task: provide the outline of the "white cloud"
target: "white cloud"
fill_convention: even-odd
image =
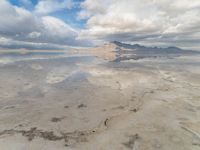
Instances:
[[[76,43],[75,39],[78,35],[77,36],[77,31],[71,27],[61,20],[57,18],[49,16],[46,16],[41,18],[42,20],[43,28],[41,32],[41,35],[39,39],[40,40],[47,42],[55,43],[66,44],[74,44]]]
[[[50,50],[66,49],[70,48],[68,46],[64,45],[55,44],[51,43],[38,43],[32,42],[22,41],[14,40],[10,38],[6,38],[2,37],[0,39],[0,49],[22,49],[20,48],[25,49],[32,49],[37,50],[35,49]]]
[[[0,3],[0,34],[11,35],[13,36],[19,34],[26,34],[30,32],[31,31],[37,30],[39,24],[38,23],[37,18],[33,16],[30,12],[22,8],[16,7],[14,7],[4,0],[1,0]]]
[[[78,14],[78,18],[87,19],[87,28],[80,33],[79,38],[84,38],[107,41],[108,40],[118,40],[126,42],[141,41],[146,42],[170,44],[185,45],[190,45],[192,39],[200,40],[200,1],[198,0],[156,0],[91,0],[87,0],[82,3],[82,11]],[[200,47],[199,41],[191,44],[195,44]]]
[[[29,39],[30,38],[34,38],[32,39],[37,38],[41,36],[41,33],[39,32],[32,32],[28,34]]]
[[[79,3],[71,0],[42,0],[38,2],[33,13],[23,8],[11,5],[8,0],[0,0],[0,34],[1,42],[4,38],[4,47],[6,42],[20,46],[24,44],[27,46],[30,42],[32,47],[39,43],[61,45],[76,45],[78,46],[88,44],[90,43],[84,40],[90,40],[96,42],[96,43],[108,41],[117,40],[125,42],[131,42],[147,44],[172,45],[175,45],[183,47],[193,47],[200,48],[200,0],[120,0],[85,0],[81,5],[82,9],[77,16],[77,19],[86,19],[86,29],[74,29],[66,23],[58,18],[52,17],[49,13],[65,9],[70,9],[73,7],[79,7]],[[25,5],[30,5],[31,0],[21,0],[19,1]],[[21,44],[17,44],[18,40]],[[38,12],[35,15],[34,12]],[[1,46],[3,42],[0,45]]]
[[[53,12],[54,12],[65,9],[71,9],[73,5],[73,4],[72,0],[64,0],[60,1],[50,0],[42,0],[40,1],[39,1],[37,5],[35,7],[35,12],[42,14],[47,14]]]
[[[12,45],[18,47],[22,46],[23,48],[23,43],[26,45],[24,46],[29,48],[29,47],[34,49],[35,45],[37,49],[37,45],[39,42],[41,46],[42,44],[40,43],[44,43],[43,47],[45,46],[49,47],[48,44],[50,45],[54,44],[54,48],[56,44],[59,45],[66,45],[79,46],[84,45],[84,40],[78,40],[76,39],[78,35],[77,30],[71,27],[63,21],[57,18],[49,16],[44,16],[40,17],[34,15],[26,9],[11,5],[8,1],[4,0],[0,0],[0,35],[1,41],[5,41],[0,43],[0,47],[5,47],[7,46],[12,47]],[[21,44],[17,44],[17,40],[19,43]],[[30,46],[27,46],[29,42]],[[7,42],[8,44],[4,43]]]

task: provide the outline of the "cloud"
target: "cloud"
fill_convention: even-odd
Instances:
[[[77,29],[75,29],[71,27],[63,21],[57,18],[50,16],[36,16],[27,10],[26,9],[11,5],[8,1],[4,0],[1,0],[0,3],[0,37],[2,41],[2,38],[4,42],[0,41],[0,47],[6,48],[5,47],[7,46],[12,47],[16,46],[17,47],[23,47],[35,49],[33,48],[44,48],[45,46],[49,48],[50,45],[52,45],[54,49],[56,45],[58,48],[65,47],[65,45],[74,46],[81,46],[89,44],[90,43],[84,40],[79,40],[77,39],[78,33]],[[30,44],[30,46],[27,45]],[[8,44],[5,43],[7,42]]]
[[[86,46],[91,45],[92,42],[99,43],[117,40],[129,43],[138,43],[154,45],[174,45],[187,48],[193,48],[200,49],[200,0],[139,0],[86,0],[80,4],[80,1],[64,0],[42,0],[37,3],[35,7],[33,5],[30,0],[19,0],[19,1],[25,8],[17,6],[12,5],[8,0],[0,0],[0,39],[1,37],[0,47],[7,47],[5,46],[14,47],[23,47],[36,48],[41,47],[43,48],[49,44],[54,48],[56,47],[61,48],[67,45],[74,46]],[[62,20],[52,16],[49,16],[54,12],[66,9],[72,9],[69,13],[76,13],[80,8],[81,5],[81,9],[78,13],[77,17],[78,21],[74,23],[82,23],[85,28],[81,29],[74,28]],[[34,8],[33,12],[26,9],[29,5]],[[79,20],[84,19],[84,22]],[[86,20],[86,25],[84,24]]]
[[[32,32],[28,34],[28,37],[33,39],[37,38],[41,36],[41,33],[39,32]]]
[[[200,42],[190,42],[200,40],[200,1],[198,0],[156,0],[90,0],[85,0],[81,5],[82,9],[78,16],[79,19],[87,19],[86,29],[82,30],[79,36],[80,39],[85,38],[93,40],[105,41],[118,40],[126,42],[135,42],[152,43],[168,44],[181,46],[188,45],[195,45],[200,48]]]
[[[30,12],[22,8],[11,6],[7,1],[3,0],[1,1],[0,2],[0,8],[1,6],[0,13],[0,33],[1,35],[16,36],[23,34],[23,35],[29,33],[30,31],[34,31],[38,29],[39,24],[37,18],[33,16]]]
[[[58,1],[52,0],[42,0],[40,1],[39,1],[37,5],[35,7],[35,12],[38,13],[42,14],[46,14],[54,12],[65,9],[71,9],[73,5],[73,4],[72,0],[56,0]]]
[[[70,47],[63,45],[48,43],[39,43],[31,42],[21,41],[15,40],[8,38],[1,37],[0,40],[0,49],[23,49],[40,50],[58,50],[67,49]]]

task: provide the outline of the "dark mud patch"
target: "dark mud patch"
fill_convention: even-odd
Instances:
[[[65,118],[63,117],[53,117],[51,120],[51,122],[59,122],[63,120]]]
[[[53,141],[60,140],[62,139],[62,137],[54,135],[53,131],[45,131],[39,130],[35,127],[31,128],[32,129],[25,131],[27,130],[15,130],[13,129],[9,130],[5,130],[2,132],[0,132],[0,136],[7,134],[10,135],[18,133],[23,135],[21,136],[23,136],[27,137],[28,141],[32,141],[35,137],[41,137],[41,138]]]
[[[29,141],[31,141],[36,137],[40,137],[44,139],[50,140],[51,141],[55,141],[60,140],[63,138],[59,136],[57,136],[52,132],[54,131],[45,131],[37,130],[37,128],[35,127],[33,128],[32,128],[28,131],[22,131],[22,135],[28,138]]]
[[[9,130],[5,130],[1,132],[0,131],[0,136],[7,135],[21,134],[22,136],[26,137],[28,141],[32,141],[33,140],[37,137],[42,138],[46,140],[53,141],[57,141],[64,140],[65,142],[65,146],[70,146],[77,143],[82,142],[87,142],[87,136],[93,133],[92,131],[77,131],[65,133],[61,131],[59,135],[57,135],[52,131],[45,131],[38,129],[36,128],[38,127],[34,127],[29,130],[15,130],[13,129]]]
[[[25,125],[22,124],[20,124],[16,127],[23,127]]]
[[[104,122],[104,126],[107,127],[108,125],[108,123],[109,119],[107,117],[106,120]]]
[[[76,107],[81,108],[86,108],[88,106],[84,104],[81,104]]]
[[[135,112],[135,113],[139,111],[139,109],[137,108],[133,108],[135,109],[131,109],[130,111]]]
[[[70,107],[66,105],[66,106],[63,107],[66,108],[66,109]]]
[[[15,106],[9,106],[5,107],[5,109],[13,109],[17,107]]]
[[[124,109],[126,107],[122,106],[118,106],[111,109],[114,109],[112,110],[119,109]]]

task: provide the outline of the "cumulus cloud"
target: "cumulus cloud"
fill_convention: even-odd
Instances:
[[[33,42],[21,41],[15,40],[8,38],[1,37],[0,40],[0,48],[7,49],[25,49],[42,50],[58,50],[67,49],[70,47],[66,46],[57,44],[49,43],[37,43]]]
[[[39,17],[34,15],[26,9],[11,5],[8,1],[4,0],[0,0],[0,36],[1,40],[0,47],[1,47],[5,48],[6,46],[11,47],[23,47],[23,43],[25,47],[32,48],[32,49],[40,47],[43,48],[48,45],[48,47],[52,44],[54,49],[56,45],[62,45],[81,46],[85,44],[87,45],[87,42],[83,40],[78,40],[76,39],[78,35],[77,30],[71,27],[63,21],[57,18],[49,16],[43,16]],[[61,46],[57,47],[60,48]],[[27,45],[30,44],[30,46]]]
[[[0,34],[3,35],[17,36],[21,34],[26,34],[30,32],[30,31],[34,31],[38,29],[39,24],[37,18],[33,16],[30,12],[22,8],[16,7],[14,7],[4,0],[0,1],[0,23]]]
[[[73,5],[73,4],[72,0],[56,0],[58,1],[52,0],[41,0],[35,7],[35,12],[43,14],[47,14],[53,12],[65,9],[71,9]]]
[[[168,44],[182,46],[194,46],[194,44],[198,47],[200,47],[200,42],[190,42],[193,41],[200,41],[200,1],[198,0],[156,0],[90,0],[86,0],[81,4],[82,10],[78,15],[78,19],[87,19],[87,24],[86,28],[80,33],[79,38],[85,38],[102,41],[107,41],[118,40],[126,42],[137,42],[163,44]]]
[[[41,47],[47,47],[48,44],[53,47],[58,46],[58,48],[66,45],[79,46],[87,46],[91,44],[91,42],[99,43],[117,40],[120,41],[130,43],[138,43],[152,45],[173,45],[188,48],[193,48],[200,49],[200,0],[119,0],[86,0],[80,4],[80,1],[64,0],[39,0],[32,13],[24,6],[33,5],[30,0],[19,0],[25,8],[17,6],[11,5],[8,0],[0,0],[0,47],[12,46],[16,45],[16,47],[23,47],[23,43],[27,48],[29,43],[32,48],[37,47],[37,43]],[[62,20],[55,17],[49,16],[54,12],[66,9],[72,9],[76,7],[77,12],[79,9],[79,3],[82,10],[78,11],[77,20],[85,19],[82,23],[86,21],[86,25],[80,25],[86,27],[83,29],[75,29]],[[74,10],[70,11],[75,14]]]

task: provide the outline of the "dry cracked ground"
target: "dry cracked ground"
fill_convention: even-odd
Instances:
[[[174,58],[149,58],[116,62],[90,56],[76,56],[46,59],[23,59],[15,61],[1,62],[0,65],[0,150],[200,150],[200,56],[186,56]]]

